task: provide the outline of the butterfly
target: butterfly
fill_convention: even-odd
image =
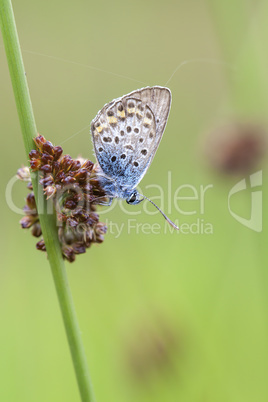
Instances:
[[[135,91],[116,99],[105,105],[98,113],[91,123],[91,131],[95,153],[101,172],[97,175],[101,186],[109,198],[111,203],[113,198],[124,198],[128,204],[137,204],[146,199],[154,205],[174,228],[179,229],[160,209],[160,208],[144,195],[138,193],[136,187],[143,177],[148,169],[153,159],[162,138],[170,110],[171,104],[171,91],[165,87],[156,86],[152,87],[146,87]]]

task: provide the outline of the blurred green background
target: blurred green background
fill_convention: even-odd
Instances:
[[[74,158],[79,154],[94,160],[88,125],[102,106],[113,99],[141,87],[149,85],[168,85],[172,92],[173,100],[168,124],[156,157],[141,184],[142,192],[153,198],[160,193],[151,184],[161,186],[165,194],[163,209],[181,225],[199,222],[211,223],[213,234],[170,232],[160,214],[149,215],[144,212],[133,216],[123,212],[118,204],[101,217],[124,227],[120,236],[108,233],[102,245],[92,247],[73,264],[66,264],[84,342],[97,401],[102,402],[150,401],[239,402],[267,401],[268,344],[267,205],[267,169],[265,159],[249,173],[263,170],[263,232],[257,232],[240,224],[228,211],[228,192],[243,176],[222,174],[206,160],[204,149],[211,143],[204,140],[210,129],[232,119],[245,118],[263,123],[266,117],[268,101],[268,57],[267,46],[268,24],[268,2],[239,0],[215,1],[138,1],[131,3],[120,1],[77,2],[14,0],[13,5],[36,119],[39,132]],[[27,164],[2,39],[0,43],[1,177],[1,212],[0,351],[0,401],[12,401],[80,401],[69,351],[50,270],[45,254],[35,250],[35,239],[18,225],[20,217],[10,209],[5,199],[6,186],[21,164]],[[184,184],[194,185],[200,196],[200,186],[212,185],[205,195],[204,214],[200,209],[200,199],[179,202],[182,210],[197,212],[191,215],[178,214],[172,198],[177,188]],[[238,193],[233,205],[234,212],[249,220],[251,209],[251,189]],[[158,234],[146,233],[137,226],[128,231],[128,219],[135,219],[137,224],[158,223],[161,228]],[[23,183],[16,182],[12,192],[14,204],[22,208],[27,191]],[[127,212],[154,211],[153,207],[141,204],[135,207],[124,205]],[[184,65],[172,76],[177,67],[187,60],[195,60]],[[168,172],[171,172],[172,189],[169,193]],[[193,195],[186,189],[181,195]]]

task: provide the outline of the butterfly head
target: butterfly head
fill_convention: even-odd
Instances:
[[[126,201],[129,204],[134,205],[138,204],[145,199],[144,198],[144,197],[140,195],[136,189],[134,190],[127,196]]]

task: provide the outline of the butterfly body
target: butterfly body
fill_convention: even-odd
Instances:
[[[140,202],[143,198],[137,193],[136,187],[143,177],[150,165],[161,140],[166,124],[170,109],[171,101],[171,94],[170,89],[163,87],[156,86],[143,88],[116,99],[104,106],[99,112],[91,124],[91,132],[96,156],[101,170],[99,176],[100,183],[108,196],[112,198],[123,198],[129,203],[135,204]]]

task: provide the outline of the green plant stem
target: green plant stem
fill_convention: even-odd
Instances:
[[[58,238],[55,215],[44,200],[43,192],[41,187],[38,182],[38,175],[32,175],[32,182],[41,224],[42,231],[56,289],[66,331],[82,401],[89,402],[94,400],[92,388],[85,355],[77,319],[62,256],[60,244]],[[27,157],[30,151],[34,146],[33,138],[37,133],[36,125],[34,116],[20,47],[11,1],[9,0],[0,0],[0,17],[1,27],[13,89]]]

